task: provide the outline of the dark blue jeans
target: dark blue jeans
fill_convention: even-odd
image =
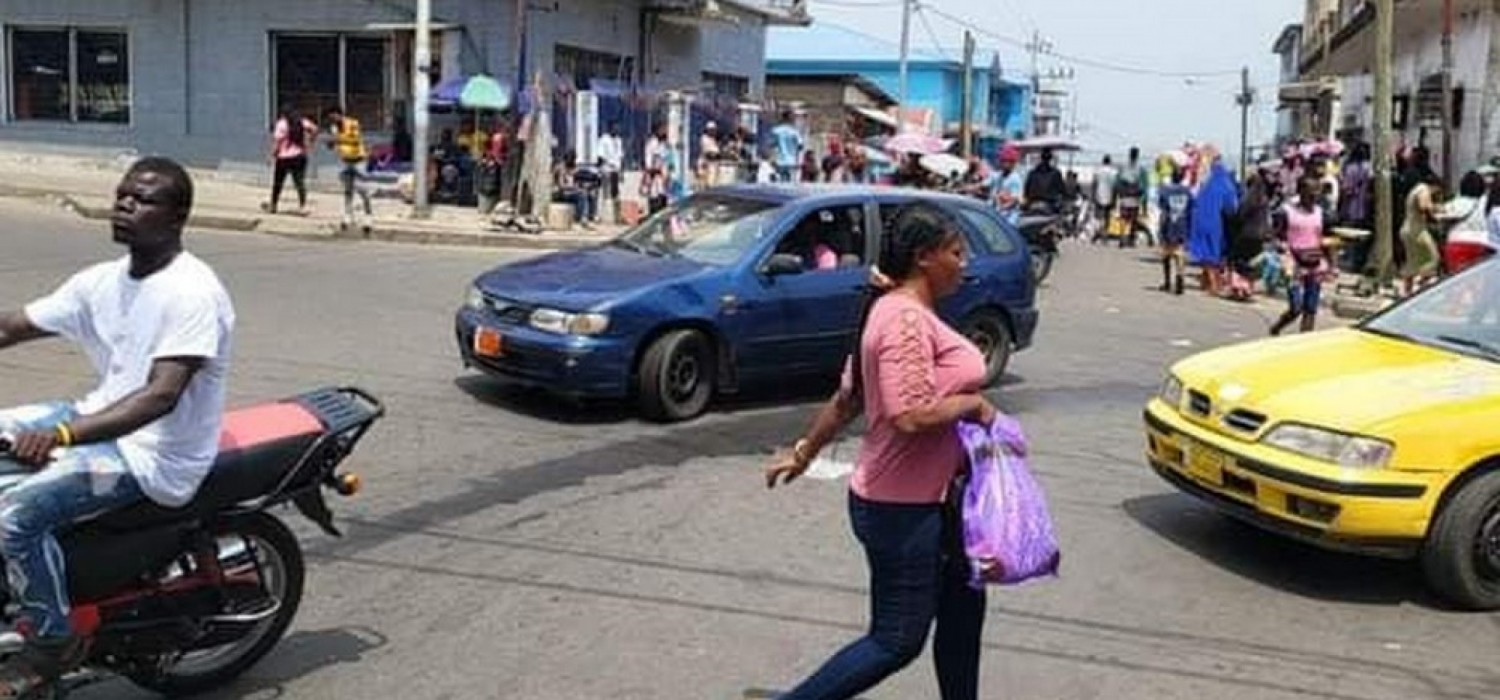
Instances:
[[[864,547],[871,577],[871,622],[868,634],[840,651],[782,700],[839,700],[855,697],[911,663],[922,652],[929,630],[936,620],[933,654],[942,700],[973,700],[977,698],[981,637],[986,601],[984,591],[969,588],[967,564],[961,545],[961,525],[956,506],[891,504],[868,501],[850,492],[849,507],[854,533]]]

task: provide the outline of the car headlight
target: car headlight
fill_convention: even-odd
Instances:
[[[1292,452],[1345,467],[1375,469],[1384,468],[1393,450],[1393,444],[1379,439],[1354,435],[1298,424],[1281,424],[1261,439],[1263,443]]]
[[[482,291],[477,287],[471,286],[468,291],[465,301],[465,306],[470,309],[482,309],[486,304],[486,298]]]
[[[590,313],[571,313],[543,308],[534,311],[529,318],[530,325],[536,329],[557,334],[589,336],[602,334],[608,329],[609,318],[606,314]]]
[[[1163,383],[1159,391],[1159,398],[1165,403],[1178,410],[1182,405],[1184,390],[1184,384],[1174,375],[1169,374]]]

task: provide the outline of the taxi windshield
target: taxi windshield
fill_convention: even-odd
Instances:
[[[1364,331],[1445,349],[1494,361],[1500,361],[1500,263],[1488,262],[1469,269],[1367,321],[1358,327]]]

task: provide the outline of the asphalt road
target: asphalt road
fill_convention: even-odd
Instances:
[[[847,529],[842,481],[810,479],[768,494],[759,474],[769,448],[794,439],[820,397],[779,392],[726,406],[687,426],[643,424],[624,406],[576,408],[499,386],[461,370],[451,341],[451,315],[472,276],[505,256],[494,251],[288,241],[249,235],[193,234],[190,246],[219,270],[235,297],[241,318],[232,394],[235,405],[275,398],[324,384],[357,383],[387,400],[391,410],[350,464],[366,478],[366,493],[334,505],[349,536],[337,541],[298,524],[312,563],[306,599],[292,633],[274,653],[218,698],[739,698],[750,688],[787,688],[862,629],[866,611],[864,563]],[[1150,292],[1155,269],[1130,252],[1070,246],[1045,293],[1037,347],[1019,356],[996,398],[1031,432],[1035,468],[1048,491],[1066,552],[1062,578],[1013,590],[992,589],[985,636],[984,696],[1012,700],[1220,698],[1365,700],[1494,697],[1500,693],[1500,616],[1445,612],[1425,594],[1411,566],[1318,552],[1237,525],[1175,493],[1143,466],[1140,409],[1168,361],[1192,351],[1262,334],[1272,310]],[[0,307],[13,307],[44,292],[82,265],[117,254],[102,227],[19,202],[0,200]],[[59,344],[46,342],[0,354],[0,406],[77,394],[91,382],[82,357]],[[867,698],[936,698],[935,682],[925,658]],[[149,697],[118,681],[76,694],[85,699]]]

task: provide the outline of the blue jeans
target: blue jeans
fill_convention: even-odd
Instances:
[[[1289,312],[1296,314],[1315,314],[1319,308],[1321,297],[1321,279],[1316,272],[1307,272],[1299,268],[1294,275],[1288,290]]]
[[[343,189],[343,196],[344,204],[343,215],[345,223],[353,221],[355,213],[354,204],[354,199],[357,195],[362,201],[364,214],[369,217],[372,213],[371,199],[369,191],[358,183],[369,180],[368,176],[361,171],[357,163],[345,163],[340,173],[340,179]]]
[[[35,472],[10,460],[0,460],[0,550],[6,562],[6,576],[13,600],[20,607],[21,617],[35,637],[61,637],[71,634],[64,554],[55,536],[58,528],[145,500],[145,496],[114,442],[83,445],[61,450],[56,460]],[[47,430],[77,418],[76,410],[68,403],[48,403],[0,411],[0,432]]]
[[[589,222],[595,218],[594,207],[594,200],[590,192],[580,189],[565,189],[558,192],[556,199],[562,202],[571,204],[574,208],[576,217],[579,222]]]
[[[849,508],[854,533],[864,547],[871,577],[871,622],[868,634],[840,651],[782,700],[840,700],[854,697],[910,664],[922,652],[929,630],[936,620],[933,654],[942,700],[973,700],[977,698],[981,637],[986,602],[985,593],[968,586],[968,565],[962,551],[961,526],[955,506],[890,504],[867,501],[850,491]]]

